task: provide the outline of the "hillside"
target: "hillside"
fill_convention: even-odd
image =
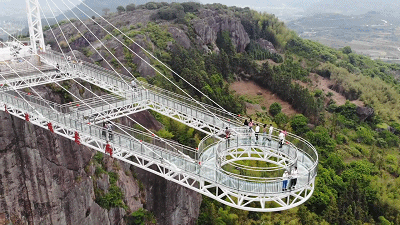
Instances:
[[[149,83],[180,93],[178,89],[165,81],[164,77],[144,63],[117,40],[113,36],[157,68],[164,75],[174,81],[196,99],[212,104],[210,100],[169,71],[132,41],[137,42],[168,65],[182,77],[229,111],[244,115],[248,104],[262,109],[248,116],[260,122],[270,123],[299,135],[310,141],[318,150],[320,159],[319,172],[313,197],[300,207],[280,213],[255,213],[236,210],[204,197],[197,224],[327,224],[400,223],[399,193],[400,157],[399,153],[400,109],[400,66],[377,61],[354,53],[350,47],[337,50],[312,41],[300,38],[272,15],[258,13],[247,8],[229,7],[220,4],[202,5],[195,3],[148,3],[131,11],[110,14],[106,17],[115,27],[97,17],[93,20],[89,19],[84,23],[95,32],[89,32],[79,21],[63,22],[53,27],[56,37],[52,37],[50,27],[46,28],[46,42],[59,52],[56,38],[63,52],[69,52],[67,42],[76,50],[81,52],[79,57],[107,68],[113,68],[124,74],[130,73]],[[296,114],[289,116],[282,112],[280,104],[265,103],[248,92],[250,96],[239,96],[229,89],[242,80],[253,81],[292,107]],[[172,139],[186,145],[196,146],[201,138],[200,134],[169,119],[155,113],[151,114],[165,126],[156,134]],[[67,38],[62,37],[59,27],[64,30]],[[102,24],[107,31],[97,27],[96,23]],[[125,67],[125,69],[113,56],[114,54]],[[161,215],[154,214],[159,222]],[[261,96],[269,94],[261,91]],[[80,32],[75,31],[75,25]],[[105,43],[107,50],[101,43]]]

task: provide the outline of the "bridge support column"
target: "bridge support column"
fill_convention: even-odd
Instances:
[[[33,54],[37,54],[37,48],[40,47],[41,51],[45,53],[45,46],[42,27],[41,20],[39,4],[38,0],[26,0],[27,10],[29,33],[32,50]]]

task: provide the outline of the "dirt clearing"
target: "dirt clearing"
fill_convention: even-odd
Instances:
[[[252,104],[246,104],[247,115],[255,114],[256,111],[268,111],[269,107],[272,103],[277,102],[281,104],[282,110],[285,114],[290,116],[298,113],[290,104],[282,100],[276,95],[270,91],[266,89],[261,87],[252,81],[238,81],[230,84],[230,89],[236,92],[236,94],[243,96],[247,102],[249,102]]]

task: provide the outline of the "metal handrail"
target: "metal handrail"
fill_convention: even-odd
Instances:
[[[155,146],[147,143],[142,142],[122,134],[116,133],[114,135],[113,145],[123,149],[126,149],[133,154],[139,155],[143,158],[148,158],[157,161],[161,163],[166,160],[179,168],[194,177],[200,176],[202,180],[212,182],[228,189],[239,190],[243,193],[253,193],[257,194],[274,193],[281,193],[281,178],[277,178],[275,181],[271,180],[262,183],[243,178],[239,178],[234,175],[227,175],[225,172],[218,169],[200,165],[195,162],[189,160],[180,154],[175,152],[167,151],[162,147]],[[47,119],[55,124],[62,124],[70,129],[76,130],[95,139],[102,140],[102,128],[94,125],[90,125],[82,121],[66,115],[58,113],[55,113],[51,110],[42,106],[35,106],[35,110],[42,114]],[[8,104],[19,107],[24,111],[30,107],[24,100],[5,94],[1,94],[0,98],[2,101]],[[315,173],[310,175],[313,180]],[[302,188],[299,182],[298,188]],[[311,177],[307,173],[307,178]],[[307,181],[304,185],[308,185]]]

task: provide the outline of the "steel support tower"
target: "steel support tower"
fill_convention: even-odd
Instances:
[[[45,46],[43,32],[40,13],[39,4],[38,0],[26,0],[28,21],[29,31],[30,40],[33,54],[37,54],[38,48],[40,48],[40,51],[45,52]]]

